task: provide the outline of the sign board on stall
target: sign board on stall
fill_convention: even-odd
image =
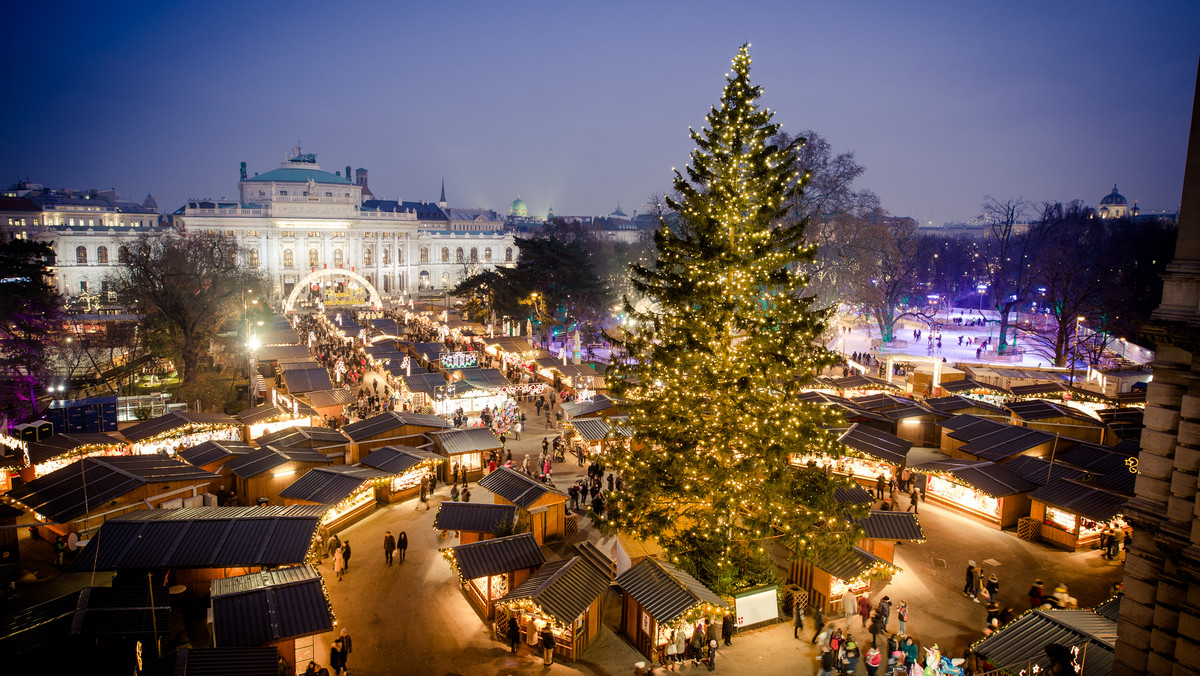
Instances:
[[[478,366],[478,354],[474,352],[453,352],[451,353],[445,353],[440,356],[440,362],[443,368],[454,370],[465,368],[473,368]]]
[[[734,595],[736,624],[739,628],[743,628],[763,623],[778,621],[778,601],[777,586],[772,585],[740,593]]]

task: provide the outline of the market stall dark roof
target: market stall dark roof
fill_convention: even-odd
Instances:
[[[1121,601],[1123,597],[1123,593],[1117,593],[1105,601],[1095,607],[1092,611],[1114,622],[1119,621]]]
[[[516,518],[517,506],[485,503],[471,503],[442,501],[434,518],[434,528],[438,530],[492,533],[502,524],[512,524]]]
[[[852,520],[863,528],[865,538],[887,540],[917,542],[924,542],[926,538],[920,526],[918,518],[915,513],[904,511],[887,511],[871,510],[867,517]]]
[[[499,599],[499,603],[510,601],[531,600],[545,613],[554,619],[558,625],[570,626],[608,589],[610,582],[609,576],[588,559],[577,556],[569,559],[546,563],[521,584]]]
[[[594,542],[590,540],[584,540],[575,544],[574,548],[578,555],[590,561],[599,569],[604,572],[607,578],[611,582],[615,577],[616,561],[610,554],[605,552]]]
[[[194,467],[182,461],[157,455],[86,457],[85,458],[11,490],[7,496],[53,522],[64,523],[72,521],[144,485],[154,483],[169,483],[202,485],[218,478],[218,475]]]
[[[833,387],[844,390],[853,389],[900,390],[901,388],[896,384],[887,382],[886,380],[861,374],[854,374],[841,378],[830,378],[829,381]]]
[[[289,486],[280,492],[281,497],[325,505],[335,505],[353,494],[365,485],[369,485],[380,479],[391,478],[391,474],[373,468],[354,465],[335,465],[327,467],[320,467],[311,469]]]
[[[303,359],[310,356],[307,346],[291,344],[289,345],[267,345],[259,347],[255,353],[256,359],[260,362],[278,361],[288,359]]]
[[[599,441],[610,437],[627,438],[632,437],[632,429],[627,426],[627,418],[585,418],[573,420],[569,423],[584,441]]]
[[[850,486],[837,486],[834,490],[834,498],[840,504],[869,504],[874,502],[874,496],[859,484],[855,484]]]
[[[911,467],[913,471],[925,473],[945,473],[950,475],[958,482],[969,486],[991,497],[998,498],[1025,493],[1036,489],[1037,485],[1027,481],[991,461],[954,459],[934,461]]]
[[[1001,416],[1007,416],[1008,412],[1004,408],[989,403],[955,394],[942,397],[925,399],[922,403],[927,407],[939,413],[946,415],[954,415],[956,411],[972,408],[980,408],[994,413]]]
[[[306,447],[319,449],[348,444],[349,440],[341,431],[324,427],[291,427],[264,435],[254,440],[260,446],[272,445],[283,448],[298,447]]]
[[[224,647],[250,647],[322,633],[333,629],[333,619],[320,575],[309,565],[280,568],[213,580],[211,589],[212,625],[216,645]]]
[[[401,475],[424,462],[433,461],[445,461],[444,457],[436,453],[408,446],[386,446],[372,452],[362,460],[360,464],[377,469],[392,475]]]
[[[1024,666],[1031,662],[1038,665],[1045,673],[1050,673],[1050,664],[1044,650],[1045,645],[1055,643],[1065,646],[1085,644],[1082,676],[1109,676],[1113,671],[1114,649],[1117,638],[1117,623],[1090,610],[1042,610],[1034,609],[1026,612],[991,635],[976,642],[971,648],[994,667]]]
[[[485,344],[489,346],[494,346],[507,353],[523,354],[534,351],[533,347],[525,338],[511,337],[496,337],[484,339]]]
[[[842,581],[852,581],[868,574],[877,567],[891,565],[884,559],[857,546],[846,552],[831,554],[807,559],[814,565]]]
[[[905,463],[909,450],[914,446],[911,442],[885,432],[868,427],[859,423],[855,423],[838,439],[848,447],[862,454],[876,458],[895,465],[900,465]]]
[[[203,507],[168,510],[156,509],[133,512],[107,519],[71,566],[74,571],[107,570],[177,568],[218,568],[297,565],[305,562],[325,508],[321,506],[298,505],[294,506]]]
[[[309,403],[312,407],[319,408],[334,406],[344,406],[350,404],[356,403],[357,400],[354,394],[349,389],[343,388],[334,388],[326,390],[317,390],[305,392],[300,396]]]
[[[42,603],[0,614],[0,649],[7,658],[14,656],[27,655],[41,648],[62,645],[63,641],[70,633],[81,592],[75,591]]]
[[[335,461],[318,450],[300,447],[288,447],[282,448],[272,445],[267,445],[228,462],[225,466],[228,470],[241,479],[254,477],[291,462],[330,464]]]
[[[461,577],[466,580],[505,573],[526,568],[535,568],[545,563],[545,558],[533,534],[527,532],[522,534],[484,540],[450,548]]]
[[[561,404],[562,409],[569,419],[573,419],[607,410],[615,406],[617,402],[604,395],[597,395],[590,401],[579,401],[565,402]]]
[[[286,415],[290,415],[290,411],[274,404],[265,403],[256,407],[241,411],[234,416],[245,426],[266,422],[278,417]]]
[[[445,345],[441,343],[415,343],[410,348],[417,353],[421,359],[428,362],[438,360],[441,353],[448,351]]]
[[[164,635],[170,632],[171,605],[167,588],[138,586],[86,587],[80,592],[70,634],[89,636],[118,635],[126,637]]]
[[[881,411],[880,413],[889,419],[895,421],[901,421],[922,416],[931,416],[938,415],[932,410],[927,408],[922,405],[915,404],[913,405]]]
[[[1040,399],[1010,402],[1004,405],[1015,416],[1025,421],[1035,421],[1059,417],[1064,417],[1083,422],[1096,426],[1100,425],[1101,421],[1073,407],[1063,404],[1058,404]]]
[[[850,400],[856,406],[865,410],[880,412],[888,410],[908,407],[916,404],[915,400],[897,396],[887,393],[877,393],[879,394],[857,397]]]
[[[1013,395],[1020,397],[1039,396],[1037,395],[1060,393],[1066,390],[1061,383],[1054,381],[1046,381],[1030,384],[1013,386],[1009,389]]]
[[[800,400],[811,403],[822,404],[839,404],[851,408],[856,408],[851,399],[825,392],[814,390],[806,390],[797,395]]]
[[[969,442],[996,431],[1017,427],[1008,423],[981,417],[974,415],[966,414],[964,415],[957,415],[941,422],[940,426],[945,430],[952,430],[947,434],[950,438],[960,441]]]
[[[967,378],[957,380],[949,381],[942,381],[940,386],[944,391],[954,393],[982,390],[1004,394],[1012,394],[1007,390],[1000,387]]]
[[[1018,456],[1003,464],[1003,468],[1032,483],[1041,486],[1061,478],[1082,479],[1091,475],[1087,471],[1069,464],[1060,456],[1053,462],[1048,458],[1040,458],[1029,456]]]
[[[439,430],[428,432],[427,436],[437,442],[446,453],[451,455],[500,449],[502,444],[489,427],[469,427],[468,428]]]
[[[180,648],[177,652],[158,659],[148,660],[142,674],[146,676],[278,676],[278,649],[271,646],[243,648]]]
[[[360,442],[383,433],[406,426],[421,427],[427,427],[433,429],[442,429],[451,427],[450,423],[439,416],[404,412],[387,411],[361,421],[344,426],[341,430],[353,441]]]
[[[652,557],[647,557],[617,577],[615,583],[631,597],[660,625],[670,623],[698,605],[705,604],[720,607],[728,607],[724,601],[692,576],[669,563]]]
[[[1056,440],[1056,436],[1044,431],[1014,426],[1004,426],[1004,427],[975,438],[960,446],[959,450],[986,460],[1001,462],[1029,450]]]
[[[1097,522],[1105,522],[1122,513],[1131,496],[1104,489],[1093,484],[1067,479],[1058,479],[1030,493],[1029,498],[1067,511]]]
[[[401,375],[400,378],[407,389],[412,392],[419,392],[434,396],[441,393],[441,389],[445,386],[447,381],[444,376],[440,373],[418,372],[411,375]]]
[[[98,447],[102,446],[114,449],[124,446],[126,442],[116,434],[100,433],[64,433],[51,436],[41,441],[28,443],[30,464],[35,466],[57,458],[71,454],[84,447]]]
[[[1123,407],[1103,409],[1096,411],[1101,420],[1109,428],[1121,439],[1140,439],[1141,431],[1144,427],[1144,409],[1136,407]]]
[[[232,417],[223,414],[213,413],[172,411],[160,417],[134,425],[122,431],[121,435],[131,443],[142,441],[188,425],[225,426],[235,427],[240,425],[239,421]]]
[[[550,486],[537,481],[526,475],[506,467],[501,467],[477,482],[479,486],[512,503],[522,508],[527,508],[545,495],[552,494],[566,498],[566,494]]]
[[[465,381],[477,389],[487,390],[501,389],[513,385],[505,376],[503,372],[495,368],[474,368],[472,369],[461,369],[455,373],[461,374],[461,380]]]
[[[228,457],[245,455],[255,450],[250,444],[239,441],[217,440],[210,440],[184,450],[179,454],[179,458],[192,465],[198,467],[209,464]]]
[[[324,367],[290,369],[283,372],[283,381],[289,393],[295,395],[315,391],[329,390],[335,388],[328,372]]]

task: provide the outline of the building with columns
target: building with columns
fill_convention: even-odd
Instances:
[[[1175,256],[1164,274],[1163,300],[1144,329],[1157,342],[1152,381],[1149,385],[1137,470],[1136,495],[1127,505],[1125,518],[1133,527],[1133,542],[1126,559],[1114,671],[1118,676],[1200,674],[1200,518],[1200,363],[1200,79],[1198,75],[1184,179]]]

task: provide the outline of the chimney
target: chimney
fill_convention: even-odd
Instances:
[[[351,167],[352,166],[348,165],[345,168],[345,178],[349,180],[351,177]]]

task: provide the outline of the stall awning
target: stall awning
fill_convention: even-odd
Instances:
[[[566,402],[562,404],[562,410],[567,414],[568,419],[572,419],[594,414],[611,408],[616,405],[615,401],[604,395],[597,395],[590,401],[582,402],[578,401]]]
[[[959,450],[983,459],[1000,462],[1042,445],[1056,441],[1055,435],[1039,430],[1013,426],[1006,426],[976,438],[961,446]],[[1072,441],[1063,438],[1060,443],[1063,447]]]
[[[430,432],[427,436],[435,440],[443,451],[448,455],[452,455],[501,449],[502,445],[499,440],[489,428],[483,427],[468,427],[470,428],[441,430]]]
[[[999,416],[1007,416],[1008,412],[1003,408],[978,400],[955,394],[943,397],[924,399],[923,404],[934,411],[943,415],[953,415],[958,411],[971,408],[977,408],[986,410]]]
[[[581,438],[589,442],[599,441],[613,437],[622,438],[632,438],[632,431],[628,426],[620,424],[626,420],[595,418],[574,419],[568,423],[573,427]]]
[[[268,421],[278,417],[291,414],[290,410],[268,403],[252,408],[243,410],[236,414],[237,419],[244,425],[248,426]]]
[[[560,497],[563,501],[567,500],[567,495],[545,484],[534,480],[526,475],[506,467],[501,467],[479,481],[477,485],[522,508],[527,508],[548,494]]]
[[[498,389],[511,386],[512,384],[499,369],[493,368],[476,368],[472,369],[463,369],[455,373],[461,376],[461,380],[466,382],[477,389],[486,390]]]
[[[1056,643],[1065,646],[1086,643],[1086,655],[1083,661],[1083,676],[1108,676],[1113,672],[1115,646],[1117,639],[1117,622],[1089,610],[1034,610],[1027,611],[1006,626],[972,645],[972,650],[992,665],[999,667],[1023,666],[1031,661],[1046,673],[1050,673],[1050,664],[1044,650],[1045,645]]]
[[[228,415],[213,413],[173,411],[154,419],[133,425],[120,433],[129,443],[134,443],[157,436],[175,429],[193,425],[226,426],[240,426],[239,421]]]
[[[864,518],[853,519],[863,529],[865,538],[897,541],[924,542],[926,538],[920,526],[917,514],[911,512],[889,511],[877,511],[873,510]]]
[[[893,435],[856,423],[849,428],[840,438],[840,442],[862,454],[879,459],[894,465],[901,465],[906,462],[907,454],[912,447],[913,443]]]
[[[401,374],[400,378],[407,389],[411,392],[418,392],[433,396],[441,394],[440,388],[444,388],[447,381],[440,373],[415,373],[410,376]]]
[[[245,479],[258,476],[264,473],[292,462],[319,464],[331,464],[335,460],[317,450],[305,447],[278,447],[274,445],[266,445],[228,462],[225,466],[230,472],[241,479]]]
[[[292,427],[268,434],[258,438],[254,441],[261,446],[271,445],[286,448],[303,446],[313,448],[326,448],[345,444],[349,441],[340,431],[323,427]]]
[[[227,457],[245,455],[256,449],[246,442],[219,440],[210,440],[197,445],[183,451],[179,454],[179,458],[193,466],[198,467],[212,463]]]
[[[69,433],[65,434],[57,434],[38,442],[32,442],[28,444],[30,464],[35,466],[59,457],[83,452],[88,448],[99,450],[115,450],[125,446],[125,441],[114,434],[100,433]]]
[[[528,532],[505,537],[489,539],[448,548],[458,568],[460,577],[464,580],[468,580],[507,573],[527,568],[535,568],[545,563],[545,559],[533,534]]]
[[[372,452],[362,460],[360,464],[394,475],[400,475],[421,464],[433,461],[440,462],[446,459],[442,456],[432,452],[407,446],[386,446]]]
[[[1027,493],[1037,488],[1036,485],[1025,480],[990,461],[960,460],[941,460],[910,467],[913,471],[925,473],[945,473],[951,475],[956,481],[994,498],[998,498]]]
[[[974,380],[970,378],[965,378],[952,381],[943,381],[940,386],[944,390],[951,393],[964,392],[969,392],[977,390],[984,390],[1006,395],[1011,393],[1003,388]]]
[[[349,389],[341,388],[334,388],[334,389],[305,392],[301,397],[309,403],[309,405],[315,408],[323,408],[333,406],[344,406],[350,404],[356,403],[357,399]]]
[[[283,379],[290,394],[297,394],[320,390],[328,390],[333,389],[333,383],[324,367],[302,368],[288,370],[283,373]]]
[[[363,487],[379,479],[390,478],[390,474],[368,467],[345,465],[336,465],[328,467],[320,467],[311,469],[292,484],[280,492],[281,497],[325,505],[334,505],[351,496]]]
[[[587,559],[577,556],[570,559],[547,563],[525,581],[500,599],[498,603],[526,600],[531,600],[559,625],[569,626],[587,610],[609,587],[610,579],[608,575]]]
[[[501,525],[514,523],[518,508],[514,505],[508,505],[484,503],[471,503],[443,501],[434,517],[434,528],[440,530],[492,533]]]
[[[440,417],[428,415],[387,411],[362,421],[343,426],[342,430],[352,441],[359,442],[364,441],[380,434],[407,426],[426,427],[434,429],[451,427],[449,423]]]
[[[804,557],[815,566],[823,570],[842,581],[847,582],[864,577],[872,573],[878,567],[898,569],[884,559],[859,547],[853,547],[850,551],[813,558]]]
[[[1029,498],[1070,512],[1096,522],[1105,522],[1122,513],[1130,497],[1092,485],[1069,479],[1058,479],[1030,493]]]
[[[874,496],[861,486],[861,485],[855,484],[851,486],[839,486],[834,489],[834,498],[840,504],[869,504],[874,502]]]
[[[724,608],[728,605],[718,596],[693,577],[669,563],[655,558],[644,558],[640,562],[617,577],[615,583],[638,603],[660,625],[672,622],[696,606],[703,605]]]
[[[320,575],[309,565],[269,570],[213,580],[211,590],[212,626],[217,645],[224,647],[252,647],[326,632],[333,628],[333,619]]]

